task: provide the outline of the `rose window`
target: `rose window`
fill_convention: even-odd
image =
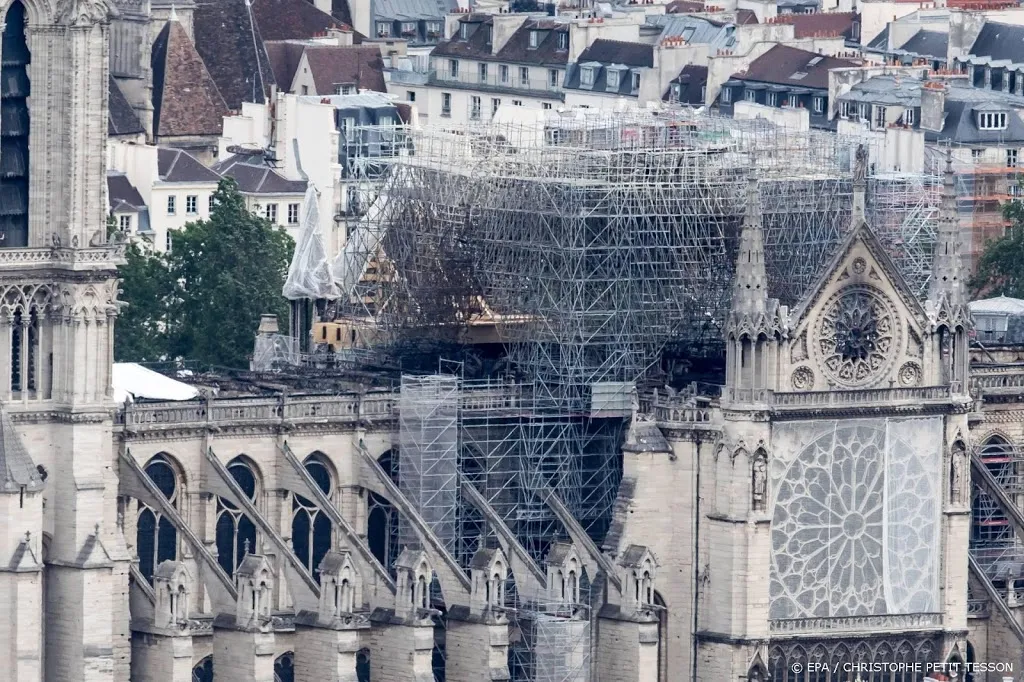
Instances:
[[[870,289],[859,287],[842,291],[827,305],[822,317],[819,330],[819,345],[826,374],[839,383],[851,386],[860,386],[875,380],[888,363],[896,331],[895,318],[889,306],[882,297]]]
[[[773,476],[775,492],[772,526],[772,567],[770,585],[770,618],[777,619],[866,616],[930,612],[935,609],[937,508],[938,486],[925,431],[908,430],[901,424],[879,420],[860,420],[834,423],[831,429],[817,431],[789,464],[777,463]],[[914,441],[923,440],[923,450]]]

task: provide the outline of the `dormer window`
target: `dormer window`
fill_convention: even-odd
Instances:
[[[671,101],[675,102],[679,102],[681,93],[680,89],[680,85],[677,83],[671,86]]]
[[[636,72],[632,72],[632,83],[631,88],[633,92],[637,92],[640,87],[640,73]]]
[[[540,31],[530,31],[529,36],[529,48],[533,49],[537,48],[540,41]]]
[[[461,40],[467,40],[469,36],[469,24],[466,22],[461,22],[459,30]]]
[[[427,34],[429,38],[436,39],[440,37],[441,31],[441,26],[440,22],[427,22]]]
[[[567,50],[569,46],[569,34],[566,32],[560,32],[558,35],[558,50]]]
[[[485,39],[487,45],[491,44],[492,40],[492,25],[485,25],[483,28],[485,32]]]
[[[1003,112],[980,112],[977,114],[978,120],[978,128],[981,130],[1003,130],[1007,128],[1007,113]]]
[[[594,68],[589,66],[581,68],[581,84],[587,86],[593,86],[595,74],[594,73]]]
[[[403,22],[401,25],[401,29],[402,35],[406,37],[410,37],[415,36],[417,27],[415,22]]]
[[[390,22],[377,22],[377,35],[382,38],[391,36],[392,28]]]
[[[905,125],[909,126],[913,126],[916,122],[916,113],[915,109],[908,108],[904,110],[903,117],[903,121]]]
[[[607,85],[608,89],[617,89],[619,86],[619,74],[618,70],[612,69],[608,69],[606,75]]]

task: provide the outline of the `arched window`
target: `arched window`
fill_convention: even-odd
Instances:
[[[136,545],[139,561],[139,571],[152,584],[154,571],[162,561],[177,561],[177,531],[171,522],[160,513],[140,503],[137,525],[137,540]],[[145,472],[173,507],[178,508],[180,496],[178,477],[173,466],[165,455],[160,454],[152,458],[145,468]]]
[[[274,682],[294,682],[295,678],[294,673],[294,657],[293,652],[287,652],[275,660],[274,667]]]
[[[212,656],[208,656],[203,659],[193,668],[192,675],[192,682],[214,682],[213,663]]]
[[[393,505],[385,498],[369,491],[368,496],[367,525],[367,541],[372,553],[393,578],[395,577],[394,564],[399,552],[398,531],[398,515]],[[377,461],[394,481],[397,469],[397,452],[393,449],[384,453]]]
[[[296,493],[293,498],[292,543],[295,554],[311,573],[316,581],[320,581],[318,566],[331,547],[332,527],[325,513],[312,501]],[[330,499],[333,485],[332,478],[327,464],[317,453],[307,458],[304,466],[322,492]]]
[[[578,603],[578,578],[575,570],[570,569],[568,576],[568,591],[567,599],[573,603]],[[566,598],[565,593],[562,598]]]
[[[0,38],[0,58],[3,64],[3,83],[0,95],[2,99],[3,127],[2,147],[0,151],[0,204],[4,207],[0,213],[0,247],[23,247],[28,245],[28,188],[29,166],[29,108],[27,103],[30,93],[28,66],[31,60],[26,38],[26,12],[21,0],[14,0],[2,18],[3,32]]]
[[[247,552],[253,553],[257,550],[255,525],[239,508],[225,498],[218,498],[218,513],[216,531],[216,541],[218,553],[218,561],[227,574],[231,576],[244,558]],[[257,498],[258,480],[255,471],[245,459],[238,457],[229,463],[227,469],[247,497],[255,503]]]

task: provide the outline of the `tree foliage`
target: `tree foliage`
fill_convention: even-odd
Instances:
[[[1018,298],[1024,298],[1024,203],[1020,200],[1013,200],[1003,204],[1003,214],[1010,226],[1005,235],[997,240],[989,241],[978,261],[974,275],[969,283],[973,295],[995,296],[1002,295]]]
[[[131,244],[126,252],[126,262],[120,269],[123,299],[127,304],[118,320],[114,353],[119,361],[192,360],[203,366],[245,367],[253,346],[254,336],[261,314],[287,315],[287,305],[281,293],[294,243],[284,230],[248,210],[234,180],[224,179],[214,195],[214,207],[209,219],[189,223],[182,229],[171,234],[171,251],[161,255]]]

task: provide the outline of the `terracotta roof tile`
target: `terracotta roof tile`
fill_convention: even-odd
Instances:
[[[491,47],[487,40],[487,31],[480,29],[475,30],[465,41],[459,37],[458,32],[450,39],[440,43],[434,49],[431,55],[440,56],[461,57],[521,64],[564,66],[568,63],[568,48],[562,48],[561,44],[568,45],[568,25],[537,19],[528,19],[513,34],[496,55],[491,55]],[[530,48],[530,32],[537,29],[543,32],[536,47]],[[471,15],[481,20],[472,22],[484,25],[492,25],[491,18],[480,15]],[[559,35],[567,36],[560,40]]]
[[[753,61],[745,72],[734,74],[734,78],[749,81],[754,81],[812,88],[828,88],[828,73],[830,69],[855,67],[860,65],[854,61],[819,55],[815,53],[783,45],[775,45],[760,57]]]
[[[851,12],[816,12],[812,13],[797,13],[781,15],[774,18],[771,23],[793,24],[796,39],[820,36],[841,36],[851,39],[859,39],[859,35],[854,35],[855,21],[859,26],[859,14]]]
[[[321,35],[331,28],[346,28],[345,23],[318,9],[308,0],[252,0],[252,10],[263,40],[307,39]]]
[[[222,119],[228,112],[225,102],[184,28],[178,21],[169,21],[154,41],[152,53],[154,121],[154,133],[156,137],[179,136],[197,136],[220,135],[222,131]]]
[[[288,92],[292,83],[302,55],[306,48],[303,43],[292,41],[265,41],[264,46],[270,62],[274,80],[279,90]]]
[[[351,85],[380,92],[387,92],[383,71],[383,62],[380,50],[374,46],[352,46],[342,47],[320,46],[310,46],[304,51],[319,95],[335,94],[337,85]]]
[[[258,24],[250,19],[245,0],[218,0],[197,3],[193,16],[196,49],[206,64],[229,109],[239,110],[243,101],[262,102],[273,79],[270,63],[265,51]]]

